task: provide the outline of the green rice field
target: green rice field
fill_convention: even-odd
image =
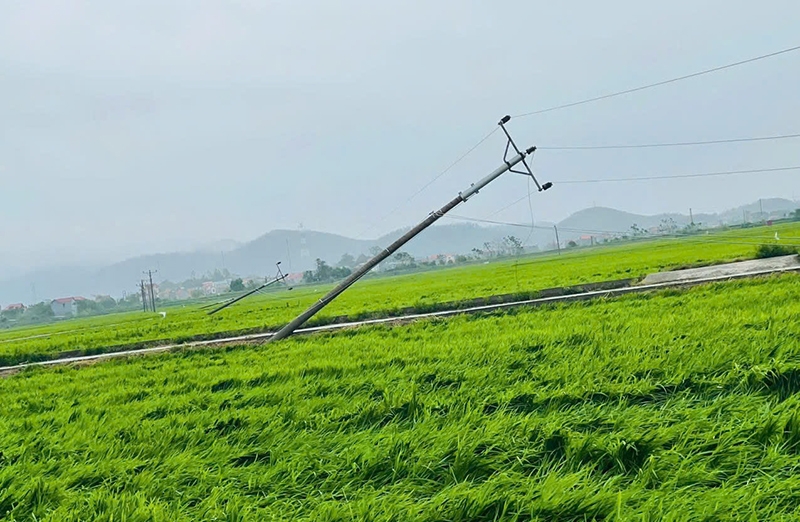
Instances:
[[[780,233],[781,243],[800,244],[800,223],[791,223],[773,226],[713,233],[672,239],[646,240],[565,251],[563,255],[547,254],[391,277],[373,277],[358,283],[313,319],[312,324],[323,324],[337,317],[360,319],[434,310],[467,300],[505,294],[517,294],[522,298],[533,297],[542,289],[583,284],[593,282],[641,277],[650,272],[752,258],[759,243],[774,243],[775,232]],[[0,331],[0,365],[47,359],[60,355],[81,355],[161,343],[170,343],[230,334],[272,331],[286,323],[320,297],[330,287],[316,286],[272,293],[243,301],[220,313],[210,317],[195,304],[189,307],[174,306],[166,309],[167,317],[139,312],[71,320],[52,325]]]
[[[800,500],[800,277],[791,274],[568,305],[422,321],[399,327],[384,326],[294,338],[274,344],[166,354],[74,367],[27,370],[0,381],[0,519],[14,521],[227,521],[296,520],[304,521],[797,520]],[[588,265],[606,276],[614,272],[603,251]],[[662,261],[666,264],[698,260],[700,251]],[[648,262],[642,261],[631,269],[638,274]]]

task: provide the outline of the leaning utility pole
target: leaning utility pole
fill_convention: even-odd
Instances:
[[[208,315],[212,315],[232,305],[237,302],[266,288],[278,282],[285,280],[287,276],[282,273],[280,266],[281,262],[276,263],[277,271],[277,275],[272,280],[268,281],[254,289],[245,293],[245,294],[229,300],[209,312]]]
[[[148,275],[149,279],[149,293],[151,308],[154,313],[156,312],[156,306],[154,292],[154,286],[152,277],[153,273],[157,273],[158,271],[147,270],[144,274]]]
[[[140,280],[140,285],[142,301],[143,309],[144,312],[147,312],[147,299],[145,291],[145,285],[144,280]]]
[[[503,174],[509,172],[530,176],[540,192],[549,189],[553,184],[549,182],[540,185],[524,158],[535,151],[536,147],[531,147],[522,152],[516,145],[505,127],[506,123],[510,120],[510,116],[504,116],[498,124],[506,135],[507,141],[502,165],[482,179],[468,188],[440,209],[432,213],[424,220],[360,267],[336,287],[318,301],[275,334],[270,341],[283,339],[291,335],[298,328],[376,266],[402,247],[406,243],[431,225],[458,205],[466,201]],[[524,166],[526,171],[516,171],[512,168],[521,162]],[[513,157],[508,159],[508,153],[511,146],[517,154]]]
[[[558,226],[554,224],[555,237],[558,254],[561,255],[560,241],[559,238],[557,227]]]

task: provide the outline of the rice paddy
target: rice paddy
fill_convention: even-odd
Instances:
[[[334,334],[294,338],[272,345],[177,353],[109,362],[84,367],[29,370],[0,381],[0,519],[66,521],[291,520],[428,521],[505,520],[794,520],[800,504],[800,400],[800,278],[787,275],[539,309],[423,321],[401,327],[371,327]]]
[[[357,284],[318,315],[311,324],[323,324],[342,317],[352,320],[437,310],[472,299],[513,293],[522,298],[535,297],[540,290],[610,280],[637,278],[656,271],[754,258],[760,244],[776,243],[773,235],[780,234],[782,244],[800,244],[800,223],[778,225],[671,239],[647,240],[566,251],[563,255],[547,254],[392,277],[373,277]],[[220,313],[210,317],[196,306],[164,308],[166,318],[153,314],[132,313],[66,321],[58,324],[32,328],[14,329],[0,332],[0,365],[47,359],[62,355],[81,355],[163,343],[171,343],[234,334],[273,331],[287,322],[320,297],[329,287],[313,286],[281,291],[243,301]]]

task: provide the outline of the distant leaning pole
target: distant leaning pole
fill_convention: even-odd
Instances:
[[[525,158],[534,153],[537,147],[531,147],[523,151],[519,149],[511,137],[505,126],[510,120],[511,116],[504,116],[498,124],[508,139],[505,149],[502,165],[466,190],[459,193],[458,196],[437,211],[431,213],[427,218],[364,264],[327,294],[271,337],[270,342],[280,340],[290,336],[302,325],[380,263],[397,251],[405,244],[454,208],[466,201],[504,173],[509,172],[530,176],[540,192],[552,188],[552,183],[548,182],[540,185],[533,173]],[[517,171],[512,168],[521,162],[524,166],[526,171]],[[508,155],[510,147],[517,153],[509,160]]]

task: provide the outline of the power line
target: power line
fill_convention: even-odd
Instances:
[[[800,165],[789,167],[780,167],[769,169],[735,170],[716,172],[708,172],[697,174],[686,174],[655,176],[649,176],[625,178],[589,179],[581,180],[577,179],[573,180],[565,180],[557,181],[556,184],[560,183],[569,184],[598,183],[634,181],[643,181],[665,179],[700,178],[719,176],[732,176],[742,174],[752,174],[776,172],[781,172],[800,169]],[[527,194],[503,207],[491,213],[487,218],[491,218],[504,211],[512,207],[517,205],[528,198]]]
[[[523,228],[528,228],[551,231],[553,226],[532,225],[521,223],[510,222],[477,218],[457,215],[448,215],[445,217],[458,220],[475,222]],[[630,234],[631,230],[625,231],[616,231],[602,230],[568,227],[559,227],[559,230],[570,232],[590,233],[601,234]]]
[[[789,166],[764,169],[755,169],[731,171],[723,171],[703,173],[679,175],[665,175],[621,178],[604,178],[580,180],[562,180],[557,183],[563,184],[579,184],[594,183],[617,182],[642,181],[672,179],[679,179],[709,177],[761,173],[767,173],[794,170],[800,169],[800,166]]]
[[[524,117],[545,113],[585,104],[620,96],[684,80],[712,73],[746,64],[787,53],[800,50],[800,45],[789,48],[721,66],[658,82],[634,88],[569,103],[555,106],[535,111],[524,113],[514,116],[515,118]]]
[[[518,204],[524,200],[527,199],[527,195],[525,195],[511,203],[494,212],[488,216],[489,218],[493,217],[510,208]]]
[[[796,134],[791,134],[771,136],[740,138],[726,139],[703,141],[661,143],[639,144],[607,145],[587,146],[543,146],[537,148],[540,150],[594,150],[617,149],[628,149],[651,148],[693,146],[749,142],[766,141],[796,138],[800,138],[800,133]]]
[[[722,236],[692,235],[673,233],[665,233],[631,237],[628,241],[680,240],[686,242],[709,244],[725,244],[747,246],[756,246],[775,240],[771,237],[765,237],[738,235],[733,235],[723,231]],[[550,226],[534,226],[526,224],[483,219],[457,215],[447,215],[446,217],[457,220],[477,222],[533,229],[552,230]],[[614,231],[564,227],[558,227],[563,231],[584,233],[626,235],[632,231]],[[800,244],[785,243],[781,240],[778,244],[789,247],[800,248]],[[796,237],[783,237],[784,240],[796,240],[800,239]],[[523,264],[514,266],[523,266]]]
[[[508,222],[485,219],[476,218],[451,214],[444,217],[457,220],[476,222],[490,224],[509,226],[531,229],[551,229],[551,227],[538,226],[533,224],[528,224]]]
[[[531,225],[527,224],[494,220],[483,219],[457,215],[447,215],[446,217],[457,220],[483,223],[524,228],[528,228],[551,231],[552,226]],[[559,226],[559,230],[564,231],[571,232],[595,234],[608,234],[627,235],[632,233],[630,229],[624,231],[614,230],[603,230],[584,228],[567,227]],[[718,240],[733,239],[749,240],[759,242],[754,244],[759,244],[764,241],[773,241],[774,237],[761,237],[749,235],[735,235],[731,234],[726,231],[721,231],[726,235]],[[690,239],[694,238],[700,240],[698,235],[674,234],[665,233],[663,234],[641,236],[642,239],[652,239],[669,238],[673,237]],[[782,240],[800,240],[800,237],[788,236],[779,238]],[[707,239],[708,242],[717,241],[716,236]]]
[[[800,169],[800,166],[792,166],[769,169],[761,169],[734,171],[728,171],[704,173],[697,174],[652,176],[644,177],[618,178],[579,180],[566,180],[558,181],[555,183],[572,184],[614,182],[637,181],[649,180],[672,179],[721,176],[746,174],[751,173],[765,173],[776,172]],[[493,217],[527,199],[527,195],[525,195],[490,214],[487,218]]]
[[[553,226],[532,225],[521,223],[510,222],[477,218],[457,215],[447,215],[446,217],[457,220],[475,222],[498,225],[551,231]],[[623,231],[615,231],[591,229],[584,228],[564,227],[559,226],[558,230],[569,232],[596,234],[614,234],[621,235],[630,234],[631,230]],[[663,235],[659,236],[647,236],[650,237],[666,237]]]
[[[383,216],[371,224],[369,228],[366,229],[356,237],[361,238],[368,232],[372,230],[378,225],[384,221],[398,210],[409,203],[425,190],[455,167],[481,145],[489,139],[499,129],[496,126],[492,131],[487,134],[474,145],[419,189],[403,202],[399,204]]]

